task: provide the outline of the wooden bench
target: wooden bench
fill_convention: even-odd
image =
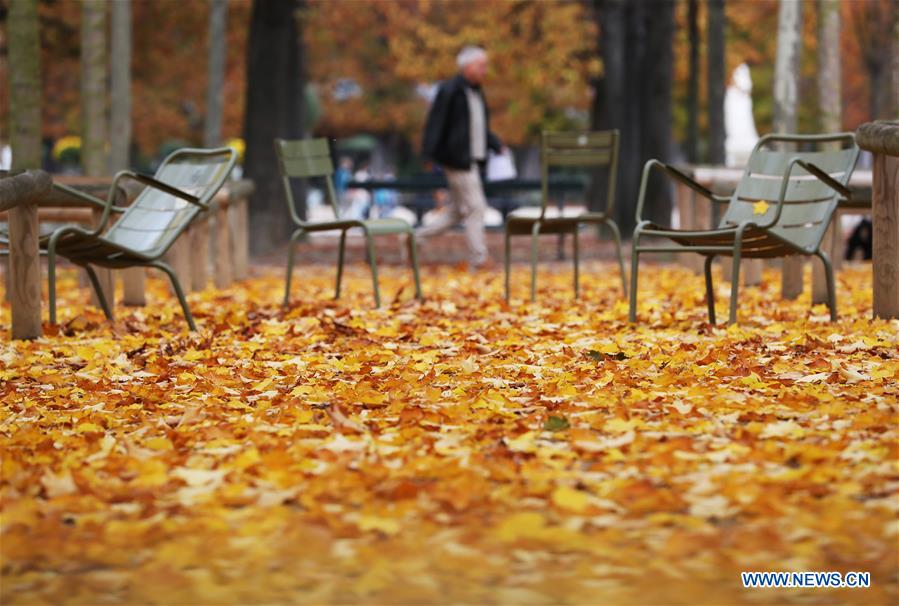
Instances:
[[[874,153],[872,184],[873,264],[873,313],[875,317],[899,319],[899,121],[877,121],[861,125],[855,133],[860,147]]]

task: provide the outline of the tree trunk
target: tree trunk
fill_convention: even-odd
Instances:
[[[688,119],[687,128],[686,155],[689,162],[694,163],[699,162],[698,147],[698,126],[699,82],[699,47],[700,43],[698,21],[699,5],[698,0],[689,0],[688,5],[689,70],[688,77],[687,106]]]
[[[86,175],[101,176],[106,173],[108,166],[106,147],[107,143],[107,75],[106,32],[107,26],[106,3],[101,0],[84,0],[82,6],[81,51],[82,135],[82,163]]]
[[[789,0],[780,0],[774,82],[774,131],[780,133],[795,133],[797,122],[799,66],[801,47],[802,17],[802,3]],[[803,291],[803,260],[801,256],[784,257],[782,273],[782,298],[787,299],[796,299]]]
[[[708,130],[708,153],[707,157],[710,164],[725,164],[725,142],[724,103],[726,84],[725,35],[726,22],[724,6],[724,0],[709,0],[707,7],[707,42]]]
[[[253,253],[268,252],[286,240],[288,222],[286,204],[278,169],[274,148],[274,138],[298,138],[302,133],[302,122],[304,79],[301,57],[302,50],[297,17],[300,11],[300,3],[296,0],[256,0],[253,6],[248,47],[247,70],[247,94],[244,133],[246,144],[245,175],[256,184],[250,208]],[[302,207],[304,198],[298,199]]]
[[[41,112],[42,94],[40,61],[41,57],[36,0],[17,0],[11,4],[8,20],[8,35],[11,141],[13,170],[41,168]],[[40,259],[37,253],[38,225],[36,205],[29,204],[10,209],[9,214],[10,257],[9,262],[11,291],[9,295],[12,319],[11,330],[13,339],[38,338],[41,334],[41,310],[40,306],[41,276]]]
[[[641,101],[639,115],[633,116],[641,125],[641,156],[639,160],[640,169],[647,160],[654,158],[667,162],[671,157],[673,62],[674,12],[675,6],[674,0],[657,2],[650,4],[642,3],[645,35],[642,76],[636,80],[639,87],[638,97]],[[656,171],[649,183],[643,217],[664,226],[670,224],[672,211],[671,181]],[[628,234],[633,231],[635,200],[627,215]]]
[[[132,125],[131,104],[132,7],[132,0],[120,0],[111,4],[110,110],[110,136],[109,175],[131,167],[130,157]],[[123,284],[123,302],[127,305],[144,305],[146,301],[145,296],[145,270],[141,268],[130,268],[119,271]]]
[[[840,132],[842,125],[840,42],[840,0],[818,0],[818,38],[817,42],[818,54],[818,69],[817,76],[820,128],[822,132]],[[841,242],[839,214],[835,213],[834,218],[823,239],[822,246],[831,259],[834,271],[838,269],[842,255],[839,246]],[[812,262],[813,273],[812,280],[812,303],[827,303],[826,277],[823,264],[815,258]],[[831,246],[836,235],[836,246]]]
[[[119,0],[111,4],[111,54],[110,69],[111,73],[110,116],[110,146],[109,169],[110,174],[130,167],[131,125],[131,63],[132,39],[131,0]]]
[[[598,82],[592,117],[594,128],[603,129],[616,128],[621,132],[616,202],[614,216],[624,235],[630,235],[635,224],[634,212],[643,165],[649,159],[656,158],[667,161],[670,156],[672,65],[672,44],[674,20],[674,3],[667,0],[650,5],[620,0],[596,0],[594,7],[601,31],[599,47],[604,67],[604,78]],[[645,211],[646,217],[667,223],[670,219],[671,200],[668,186],[653,178],[648,189]]]
[[[103,176],[108,172],[109,164],[107,126],[107,87],[108,69],[106,45],[107,18],[106,3],[102,0],[84,0],[82,7],[81,40],[81,72],[82,164],[85,174],[91,176]],[[112,271],[107,269],[95,268],[100,284],[110,308],[114,310],[114,285]],[[99,301],[95,297],[92,304],[99,305]]]
[[[215,147],[221,143],[221,127],[223,108],[223,88],[227,50],[226,40],[227,0],[212,0],[210,9],[209,30],[209,49],[208,82],[204,139],[204,147]]]
[[[892,43],[892,95],[893,119],[899,119],[899,1],[894,0],[894,17]]]

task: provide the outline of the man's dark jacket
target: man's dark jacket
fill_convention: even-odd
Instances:
[[[470,169],[472,163],[471,152],[469,108],[465,88],[471,88],[480,95],[484,105],[487,148],[497,153],[501,151],[502,145],[498,137],[489,130],[489,111],[481,87],[472,85],[460,74],[441,83],[430,109],[426,123],[422,148],[425,157],[451,169],[464,170]]]

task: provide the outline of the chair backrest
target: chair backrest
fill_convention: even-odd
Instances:
[[[201,207],[148,185],[102,237],[151,258],[161,257],[201,211]],[[232,148],[203,149],[181,148],[166,157],[154,175],[155,179],[197,197],[201,203],[207,204],[223,185],[236,161],[237,153]]]
[[[541,152],[542,186],[542,203],[544,210],[548,200],[548,187],[550,167],[555,166],[567,167],[608,168],[608,183],[606,195],[606,214],[611,214],[614,206],[619,148],[619,130],[609,130],[607,131],[577,132],[543,132]]]
[[[289,179],[296,178],[324,178],[328,200],[334,212],[335,218],[339,218],[339,212],[336,195],[333,184],[332,177],[334,170],[328,140],[324,138],[293,140],[275,139],[275,147],[289,211],[294,221],[299,224],[305,223],[297,211]]]
[[[842,185],[847,185],[855,165],[859,151],[852,133],[837,133],[825,135],[767,135],[761,138],[750,155],[747,166],[722,218],[720,227],[731,227],[747,220],[763,225],[774,218],[786,169],[794,157],[816,166]],[[776,223],[769,228],[771,232],[799,247],[810,252],[817,250],[839,201],[841,194],[798,165],[794,167],[785,192],[783,209]],[[815,147],[815,150],[784,151],[785,146]],[[756,206],[761,200],[769,205],[766,214],[759,213],[766,205]]]

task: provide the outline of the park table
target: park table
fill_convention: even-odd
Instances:
[[[113,177],[91,177],[64,175],[51,175],[43,171],[28,171],[15,175],[0,170],[0,221],[8,221],[10,225],[10,255],[6,294],[13,311],[13,338],[32,338],[40,336],[40,269],[38,243],[38,226],[39,222],[93,224],[102,213],[101,209],[60,189],[52,187],[54,183],[65,185],[105,200]],[[167,258],[184,284],[194,291],[203,290],[207,287],[210,245],[214,248],[213,280],[216,288],[226,288],[235,280],[247,278],[249,263],[248,200],[254,189],[252,181],[240,180],[227,183],[212,201],[212,212],[186,232],[170,249]],[[143,277],[145,270],[141,268],[121,270],[124,286],[124,304],[143,305],[145,301]],[[138,195],[143,186],[130,183],[116,192],[115,205],[125,206]],[[108,301],[113,302],[113,287],[112,270],[97,268],[97,272]]]

